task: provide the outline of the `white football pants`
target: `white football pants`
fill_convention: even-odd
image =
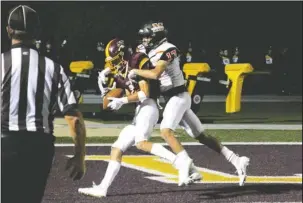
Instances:
[[[154,126],[156,125],[159,118],[159,111],[156,103],[153,99],[147,98],[149,99],[144,100],[141,104],[137,106],[132,124],[127,126],[123,128],[119,135],[118,139],[116,141],[112,146],[113,147],[121,149],[121,151],[125,152],[128,148],[137,143],[149,139],[153,130]]]
[[[188,92],[183,92],[170,98],[166,105],[164,109],[163,115],[163,119],[160,126],[160,129],[166,129],[166,128],[170,129],[174,131],[177,127],[179,125],[192,137],[194,138],[200,135],[204,130],[203,126],[196,114],[191,110],[191,98]]]

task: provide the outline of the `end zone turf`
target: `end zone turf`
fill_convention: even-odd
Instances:
[[[207,130],[206,132],[210,133],[218,139],[223,142],[302,142],[302,130]],[[117,138],[120,129],[115,129],[114,131],[110,132],[111,131],[105,132],[101,129],[99,129],[99,133],[95,136],[89,136],[88,132],[87,143],[113,143]],[[188,136],[181,130],[177,130],[178,139],[182,142],[196,142],[196,140]],[[56,143],[72,143],[72,138],[69,136],[67,131],[63,136],[56,135]],[[163,139],[158,135],[160,134],[159,130],[155,130],[153,136],[151,139],[152,142],[163,142]],[[110,133],[116,133],[114,134],[108,134]]]

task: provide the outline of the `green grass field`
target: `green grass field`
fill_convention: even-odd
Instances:
[[[197,114],[200,119],[203,123],[249,123],[268,124],[272,123],[281,124],[302,124],[302,102],[293,102],[285,103],[287,102],[278,103],[280,102],[274,103],[269,102],[267,103],[242,103],[241,111],[233,114],[229,114],[225,113],[225,103],[221,102],[215,103],[202,103],[200,109],[200,110]],[[83,112],[86,119],[92,119],[96,121],[100,121],[106,123],[123,123],[131,121],[134,114],[134,105],[126,105],[118,111],[114,113],[108,113],[101,111],[99,105],[91,104],[82,104],[79,109]],[[96,112],[96,116],[92,116],[92,112]]]
[[[207,102],[201,104],[200,110],[197,114],[202,123],[227,124],[298,124],[302,124],[302,102],[280,102],[250,103],[244,102],[240,112],[233,114],[229,114],[225,113],[225,103],[221,102],[213,103],[205,103]],[[207,134],[208,132],[223,142],[302,142],[302,130],[223,130],[207,130]],[[108,113],[100,110],[100,105],[90,104],[80,104],[80,109],[84,114],[85,120],[101,123],[129,123],[132,121],[134,114],[134,105],[126,105],[116,112],[112,113],[113,112]],[[113,143],[116,139],[118,135],[91,137],[86,138],[88,143]],[[183,142],[195,142],[196,140],[186,135],[183,130],[177,130],[178,139]],[[69,137],[57,137],[56,143],[71,143],[72,139]],[[163,142],[162,137],[152,137],[150,141],[157,142]],[[94,117],[92,112],[96,112]],[[101,128],[99,132],[103,132]]]
[[[302,130],[207,130],[206,132],[212,135],[218,139],[223,142],[302,142]],[[118,138],[115,136],[98,136],[93,137],[87,137],[87,143],[112,143]],[[177,130],[176,134],[181,142],[196,142],[196,140],[186,135],[183,130]],[[56,142],[59,143],[72,143],[72,137],[57,137]],[[161,137],[152,137],[150,140],[153,142],[164,142]],[[159,131],[158,129],[154,131]]]

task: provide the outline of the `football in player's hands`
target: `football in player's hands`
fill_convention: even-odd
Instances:
[[[109,97],[120,98],[123,96],[124,92],[122,88],[115,88],[117,89],[113,89],[108,92],[103,98],[103,110],[109,109],[108,106],[108,105],[110,101],[111,100],[108,100]]]

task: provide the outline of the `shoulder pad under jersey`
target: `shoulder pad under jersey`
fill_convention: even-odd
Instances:
[[[148,56],[144,53],[140,52],[137,52],[135,53],[130,57],[129,62],[129,67],[132,69],[142,69],[143,66],[148,62],[149,62],[149,60]]]

